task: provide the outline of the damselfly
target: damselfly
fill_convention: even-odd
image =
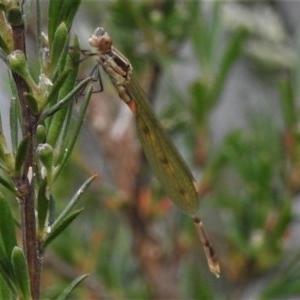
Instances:
[[[98,27],[89,40],[90,45],[97,49],[99,63],[107,74],[118,92],[120,97],[128,106],[134,114],[139,138],[143,147],[145,154],[154,173],[157,178],[161,183],[172,200],[186,213],[192,217],[205,252],[209,267],[211,272],[218,276],[220,272],[219,264],[215,256],[215,252],[204,231],[202,221],[197,215],[199,198],[195,181],[190,171],[154,114],[150,105],[149,100],[137,81],[132,74],[132,66],[126,57],[113,47],[113,43],[111,37],[102,27]]]

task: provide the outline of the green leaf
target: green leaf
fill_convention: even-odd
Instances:
[[[73,21],[73,20],[79,7],[81,3],[81,0],[64,0],[64,4],[61,11],[60,15],[61,17],[61,21],[63,21],[65,22],[68,29],[69,31],[72,25]]]
[[[300,254],[299,250],[298,253],[288,258],[288,264],[286,264],[281,268],[278,271],[271,279],[268,285],[265,287],[260,296],[260,299],[278,299],[297,298],[300,292],[299,278],[300,274],[299,262]]]
[[[52,230],[47,236],[44,243],[44,248],[66,228],[83,210],[83,209],[76,210],[72,214],[71,211],[78,202],[81,197],[94,179],[96,178],[96,176],[92,176],[87,180],[85,181],[79,189],[59,216],[55,221],[52,226]]]
[[[1,214],[0,223],[0,259],[5,269],[10,273],[12,272],[10,263],[12,250],[17,244],[14,219],[10,208],[7,203],[2,194],[0,192],[0,210]]]
[[[228,76],[228,73],[231,67],[235,61],[236,61],[240,54],[243,45],[248,35],[246,30],[242,29],[239,30],[238,30],[233,34],[232,38],[226,48],[222,58],[221,62],[213,87],[211,99],[215,102],[219,96],[221,91]]]
[[[52,193],[51,195],[50,193],[49,202],[49,211],[48,222],[49,226],[52,226],[55,220],[55,200]]]
[[[55,300],[64,300],[68,298],[68,297],[75,288],[88,276],[89,276],[89,274],[86,274],[82,275],[73,280],[63,291]]]
[[[48,27],[48,31],[49,43],[51,45],[53,41],[54,37],[54,35],[58,26],[61,22],[60,13],[64,4],[64,1],[58,0],[50,0],[49,7]]]
[[[17,295],[17,290],[15,284],[13,272],[12,268],[10,268],[10,272],[8,272],[6,268],[3,265],[2,261],[0,259],[0,289],[2,286],[1,278],[5,283],[6,285],[14,295]],[[0,296],[0,299],[7,299],[5,298],[1,298]],[[16,297],[12,298],[15,299]],[[1,295],[1,291],[0,293]]]
[[[78,75],[79,64],[77,63],[80,59],[80,51],[74,50],[71,55],[68,51],[67,47],[64,51],[64,52],[67,58],[66,59],[65,70],[70,69],[74,70],[70,73],[65,82],[62,86],[59,92],[59,98],[65,97],[74,87],[76,83],[77,73]],[[80,46],[79,41],[77,36],[75,36],[72,48],[75,49],[80,49]],[[63,70],[60,70],[61,73]]]
[[[18,91],[11,71],[8,72],[9,78],[10,88],[12,92],[13,98],[18,99],[19,99]],[[18,104],[18,101],[17,102]]]
[[[15,186],[14,185],[10,178],[7,177],[6,174],[4,174],[0,169],[0,185],[1,185],[6,188],[14,194],[16,194]]]
[[[38,110],[39,110],[37,101],[35,97],[30,93],[25,92],[24,95],[27,103],[32,113],[36,115],[38,114]]]
[[[68,97],[75,98],[76,94],[80,92],[85,86],[90,79],[87,78],[74,88],[76,81],[78,70],[79,65],[74,65],[74,59],[76,60],[80,55],[77,50],[72,57],[68,56],[65,68],[67,70],[71,68],[73,70],[68,75],[64,83],[59,90],[58,99],[64,99],[68,102]],[[55,151],[59,151],[61,149],[56,149],[56,142],[60,138],[63,131],[68,129],[68,121],[67,114],[70,113],[70,107],[66,107],[63,109],[50,119],[50,123],[49,127],[47,140],[55,149]],[[50,112],[46,112],[46,114],[50,113],[50,115],[62,108],[63,104],[63,100],[61,100],[52,107]],[[77,49],[79,44],[76,38],[74,46]],[[69,98],[69,101],[73,100]]]
[[[45,168],[47,173],[46,173],[48,185],[52,183],[52,181],[53,163],[53,159],[54,155],[52,146],[47,143],[42,143],[44,144],[39,144],[36,151],[41,163]]]
[[[27,137],[25,137],[21,142],[19,146],[16,154],[15,163],[15,170],[16,174],[21,174],[21,170],[26,159],[29,145],[29,138]]]
[[[72,198],[68,204],[58,217],[53,224],[53,228],[55,228],[71,211],[81,198],[81,197],[90,185],[92,182],[97,176],[95,175],[87,179],[78,190],[74,196]]]
[[[0,47],[7,55],[10,51],[9,47],[6,42],[3,38],[1,34],[0,35]]]
[[[37,200],[38,220],[38,236],[40,241],[42,241],[44,237],[46,230],[45,230],[47,225],[46,223],[48,214],[49,206],[49,199],[47,196],[47,183],[48,182],[44,181],[40,184],[39,188]]]
[[[64,71],[68,69],[72,69],[72,72],[69,73],[64,83],[60,89],[59,89],[57,94],[61,96],[59,97],[62,97],[61,92],[62,87],[68,85],[68,79],[73,76],[71,74],[75,71],[77,75],[77,70],[74,71],[74,67],[73,69],[68,62],[69,58],[68,57],[68,47],[67,44],[65,48],[62,52],[58,61],[56,65],[54,70],[51,69],[50,71],[52,72],[51,76],[52,80],[54,83],[54,85],[56,81]],[[74,86],[75,85],[71,86],[74,87]]]
[[[19,120],[19,115],[20,117],[19,110],[19,103],[14,96],[11,100],[10,105],[10,128],[12,147],[13,153],[17,153],[16,152],[18,145],[18,140]]]
[[[199,80],[192,83],[189,88],[190,93],[193,100],[191,104],[191,112],[194,116],[194,118],[197,122],[201,124],[201,123],[205,122],[205,115],[206,117],[209,112],[210,104],[208,97],[207,99],[208,88],[209,89],[208,85],[204,82]],[[201,99],[201,101],[198,100]]]
[[[0,274],[0,299],[13,299],[11,291],[9,287],[6,282],[6,281],[1,274],[1,271]]]
[[[63,108],[72,101],[73,101],[74,97],[91,79],[91,77],[88,77],[83,80],[68,94],[56,104],[54,105],[41,115],[40,119],[40,123],[48,117],[54,114]]]
[[[14,157],[10,151],[9,151],[7,146],[6,139],[3,133],[1,116],[0,114],[0,167],[8,176],[12,174],[14,174],[15,166],[14,167],[15,163]]]
[[[67,147],[64,147],[68,150],[61,152],[61,156],[59,157],[57,162],[56,165],[58,165],[58,169],[56,175],[55,174],[56,178],[58,176],[68,160],[69,157],[72,152],[73,149],[77,139],[79,133],[82,126],[84,122],[85,117],[87,108],[91,98],[92,91],[92,87],[91,86],[88,90],[87,94],[84,101],[80,108],[79,115],[79,117],[77,121],[74,129],[72,135],[70,135],[70,141]]]
[[[26,262],[25,257],[21,248],[15,246],[12,252],[11,259],[12,264],[14,272],[15,279],[18,287],[18,290],[22,299],[29,300],[31,299],[29,275]]]
[[[26,28],[28,27],[31,20],[30,17],[32,17],[32,8],[33,8],[32,4],[34,0],[27,0],[22,2],[22,7],[24,19],[25,27]],[[39,13],[37,8],[37,10],[37,14],[40,14],[40,10]],[[37,21],[38,24],[41,21]],[[40,2],[42,1],[37,1]]]
[[[65,22],[68,31],[70,30],[74,17],[81,3],[81,0],[63,0],[65,1],[57,0],[51,0],[49,4],[48,32],[50,45],[53,41],[55,32],[59,24],[63,22]]]
[[[66,25],[62,22],[57,28],[55,32],[53,43],[49,44],[51,45],[50,58],[50,73],[51,75],[53,71],[56,67],[59,61],[61,61],[61,57],[65,55],[64,51],[66,51],[69,40],[69,34]]]
[[[43,245],[44,250],[48,244],[53,240],[64,230],[65,230],[68,225],[85,209],[81,208],[83,209],[79,209],[70,214],[64,219],[54,228],[52,230],[47,236]]]
[[[285,124],[289,127],[297,126],[298,113],[296,108],[295,101],[295,93],[294,88],[291,82],[291,80],[281,80],[279,86],[282,113],[283,119],[284,117]]]
[[[24,53],[20,50],[16,50],[12,52],[7,56],[8,64],[11,70],[20,75],[26,82],[31,92],[40,90],[32,77],[28,66],[27,59]]]
[[[72,69],[68,68],[70,69],[65,70],[64,72],[60,73],[56,80],[55,80],[50,92],[47,98],[45,105],[46,105],[51,102],[55,100],[56,97],[57,99],[58,93],[58,92],[62,86],[65,82],[69,75],[72,70]]]

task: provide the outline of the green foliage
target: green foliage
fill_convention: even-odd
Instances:
[[[108,8],[110,12],[108,20],[108,26],[112,36],[115,36],[116,43],[120,45],[122,50],[133,63],[134,69],[141,70],[147,66],[156,65],[161,66],[167,63],[171,58],[175,58],[179,48],[183,41],[187,39],[191,29],[194,25],[194,21],[200,4],[196,1],[181,1],[171,0],[159,2],[141,1],[138,6],[134,1],[127,0],[125,1],[118,1],[112,2]],[[138,47],[132,47],[132,45],[142,45],[142,50]],[[122,28],[122,32],[118,31]]]
[[[7,56],[1,56],[7,64],[10,71],[10,82],[14,97],[11,102],[10,109],[11,141],[12,151],[7,147],[6,139],[1,128],[0,135],[0,173],[1,191],[7,193],[6,188],[10,193],[10,197],[18,196],[21,214],[25,213],[20,224],[26,251],[25,256],[18,244],[15,232],[15,223],[8,204],[1,193],[0,202],[1,215],[0,226],[0,252],[1,294],[4,298],[12,294],[19,299],[31,299],[39,293],[39,281],[36,275],[43,266],[38,266],[32,271],[32,261],[42,262],[42,257],[46,246],[78,216],[82,209],[72,210],[84,193],[94,177],[90,178],[80,189],[77,195],[72,199],[70,204],[53,224],[53,230],[49,231],[54,214],[53,195],[53,183],[67,162],[73,149],[82,125],[91,94],[90,88],[81,107],[78,121],[71,121],[72,105],[76,96],[90,81],[89,77],[84,80],[77,85],[76,81],[78,69],[78,65],[68,53],[69,37],[69,32],[80,1],[59,1],[51,0],[49,7],[49,41],[48,50],[39,49],[41,52],[39,82],[37,83],[31,71],[31,62],[26,58],[25,48],[12,51],[9,46],[16,30],[21,37],[23,26],[22,14],[17,15],[17,9],[22,10],[20,6],[4,6],[6,13],[7,20],[14,27],[9,31],[1,26],[0,39],[2,50]],[[31,238],[27,231],[30,226],[27,222],[31,224],[37,223],[37,239],[28,243],[27,239]],[[61,295],[64,299],[85,277],[81,276],[74,280],[70,285]],[[36,204],[37,216],[36,221],[34,208],[27,205],[31,201]],[[80,48],[76,38],[73,46]],[[27,247],[39,247],[33,251]],[[22,129],[22,135],[20,139],[20,125]],[[36,256],[30,257],[31,253]]]
[[[199,40],[200,34],[196,33],[192,36],[194,37],[193,42],[194,49],[200,64],[204,69],[199,79],[191,84],[190,89],[190,93],[192,97],[191,104],[191,112],[194,116],[195,121],[201,124],[203,122],[207,122],[206,119],[215,104],[218,100],[228,77],[232,66],[241,52],[241,49],[246,39],[247,35],[246,31],[242,29],[238,29],[231,37],[231,38],[227,45],[222,49],[223,53],[215,53],[213,50],[211,53],[207,53],[209,49],[203,47],[203,43]],[[213,44],[215,35],[218,35],[221,28],[214,28],[214,34],[208,35],[207,39],[212,39],[205,43]],[[211,46],[215,48],[217,46],[213,45]],[[198,101],[198,99],[202,99],[202,101]]]
[[[28,143],[29,145],[28,137],[25,137],[21,142],[17,150],[15,160],[15,172],[20,176],[22,167],[25,162],[28,151]]]
[[[17,245],[17,241],[15,231],[15,226],[11,210],[8,204],[3,197],[3,195],[0,195],[0,207],[1,211],[0,226],[0,268],[1,278],[3,282],[4,280],[6,284],[5,286],[10,288],[11,292],[15,293],[16,284],[14,278],[14,273],[12,264],[11,260],[13,249]]]
[[[82,212],[82,209],[79,209],[73,212],[71,211],[84,193],[88,187],[95,178],[95,176],[92,176],[83,184],[74,196],[70,201],[69,203],[53,223],[51,232],[48,234],[44,242],[44,247],[45,247],[56,237]]]
[[[80,276],[72,281],[62,292],[56,299],[57,300],[63,300],[67,299],[70,294],[74,289],[77,286],[89,275],[88,274]]]
[[[266,287],[264,289],[261,296],[261,299],[271,299],[278,298],[293,297],[300,294],[300,290],[298,282],[299,275],[299,252],[297,255],[293,255],[289,258],[287,263],[281,267],[278,270],[270,281],[270,284]]]
[[[11,138],[12,148],[12,152],[15,153],[18,146],[18,137],[19,121],[20,117],[19,116],[19,108],[17,100],[13,97],[11,100],[10,105],[10,126]]]
[[[235,266],[236,270],[246,268],[249,276],[254,276],[276,264],[283,257],[283,247],[281,241],[292,219],[292,213],[291,200],[287,198],[287,191],[274,184],[280,177],[284,168],[283,161],[280,160],[281,154],[279,141],[273,128],[266,123],[259,123],[247,133],[240,131],[232,132],[227,138],[212,162],[210,168],[220,175],[216,184],[217,197],[224,210],[228,212],[227,227],[231,229],[228,233],[233,261],[242,255],[244,261],[240,260],[240,265]],[[253,264],[249,267],[251,260]]]
[[[2,271],[0,274],[0,295],[1,299],[10,299],[12,298],[12,294],[3,276],[2,275]]]
[[[73,21],[73,20],[80,5],[81,1],[79,0],[69,0],[62,2],[58,0],[51,0],[49,4],[48,32],[50,46],[54,44],[53,40],[55,39],[55,33],[58,29],[61,23],[64,22],[66,26],[67,31],[69,31],[72,25]]]
[[[5,172],[4,173],[8,174],[12,174],[14,172],[14,168],[15,160],[13,156],[8,150],[7,144],[2,128],[2,121],[0,117],[0,160],[1,170]]]
[[[26,262],[25,257],[22,250],[18,247],[14,247],[11,256],[11,260],[14,277],[16,284],[18,292],[20,298],[27,300],[31,299],[30,284],[29,276]]]
[[[49,212],[49,205],[50,201],[49,196],[49,192],[47,189],[47,180],[44,180],[40,185],[39,187],[37,199],[38,203],[37,211],[38,215],[38,235],[40,240],[44,240],[48,225],[47,221]]]

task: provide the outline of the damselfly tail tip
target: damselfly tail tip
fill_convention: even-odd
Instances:
[[[207,261],[210,270],[218,279],[220,276],[220,266],[215,254],[215,252],[205,233],[201,219],[197,216],[193,218],[195,226],[197,230],[201,243],[203,247],[204,251]]]
[[[218,278],[220,278],[220,267],[218,261],[214,260],[215,261],[212,261],[208,259],[208,265],[211,273],[212,273]]]

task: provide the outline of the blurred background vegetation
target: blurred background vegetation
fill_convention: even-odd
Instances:
[[[60,180],[55,185],[56,211],[61,211],[81,183],[95,173],[98,177],[80,203],[84,211],[75,222],[56,239],[46,253],[42,275],[42,298],[53,298],[71,280],[83,273],[91,273],[71,295],[75,299],[267,299],[296,297],[300,295],[300,264],[299,207],[300,168],[298,106],[300,69],[297,32],[287,12],[291,2],[273,1],[229,1],[131,0],[101,1],[83,0],[71,32],[79,36],[82,48],[89,49],[88,39],[98,25],[105,27],[113,38],[115,46],[130,59],[137,77],[149,96],[157,114],[197,179],[200,189],[199,213],[204,222],[221,264],[221,278],[217,279],[209,271],[191,220],[181,213],[164,194],[163,188],[152,176],[136,137],[133,116],[120,99],[103,73],[104,92],[93,94],[85,124],[75,151]],[[95,59],[91,58],[81,65],[80,78],[85,78],[95,64]],[[33,39],[34,17],[28,17],[28,40]],[[41,1],[45,21],[47,14],[47,1]],[[300,5],[293,7],[300,12]],[[29,59],[36,59],[29,53]],[[80,104],[80,97],[74,105]]]

